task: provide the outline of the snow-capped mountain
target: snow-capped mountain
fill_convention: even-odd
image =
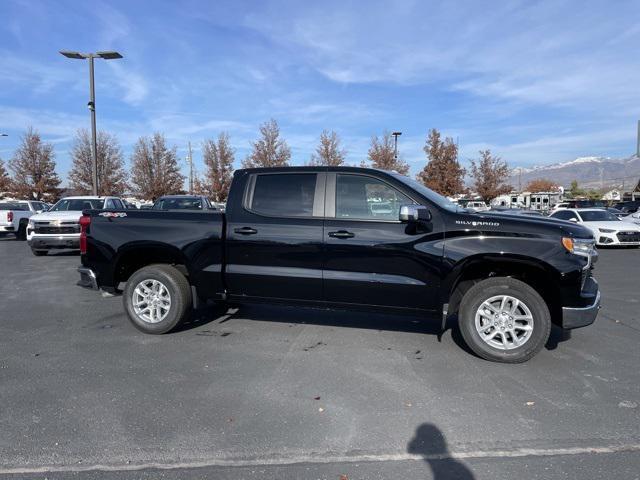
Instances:
[[[520,183],[523,189],[530,180],[545,178],[553,181],[567,188],[575,179],[582,188],[598,188],[604,184],[605,188],[631,188],[636,185],[640,176],[640,158],[635,156],[619,159],[615,159],[608,157],[598,157],[592,156],[580,157],[570,161],[554,164],[534,166],[530,168],[519,167],[513,168],[509,183],[517,188]]]

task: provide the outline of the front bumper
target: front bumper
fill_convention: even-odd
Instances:
[[[60,236],[37,236],[35,235],[28,239],[28,243],[31,248],[36,249],[79,249],[79,236],[70,237]]]
[[[583,290],[583,298],[588,301],[586,306],[578,307],[562,307],[562,328],[567,329],[572,329],[587,326],[595,322],[600,308],[600,301],[601,295],[596,280],[589,276]]]
[[[99,288],[97,282],[97,278],[95,274],[91,269],[84,267],[80,267],[76,270],[80,273],[80,279],[77,283],[77,285],[86,288],[94,290],[98,290]]]

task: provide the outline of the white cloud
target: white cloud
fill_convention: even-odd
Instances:
[[[390,83],[404,85],[428,85],[433,82],[482,96],[579,108],[623,108],[640,101],[640,93],[635,80],[640,74],[636,59],[640,36],[637,19],[640,14],[640,2],[617,2],[614,9],[610,4],[542,1],[534,2],[493,3],[490,8],[480,2],[452,2],[436,5],[423,2],[408,2],[397,4],[340,4],[339,9],[324,4],[289,9],[289,15],[283,16],[277,7],[247,16],[246,24],[268,36],[271,40],[296,51],[298,55],[331,80],[348,83]]]

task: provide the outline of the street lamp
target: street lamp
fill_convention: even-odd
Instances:
[[[92,140],[92,184],[93,195],[98,196],[98,180],[97,157],[96,123],[95,108],[94,66],[94,58],[101,58],[106,60],[119,59],[123,57],[120,53],[113,51],[104,51],[93,53],[87,53],[85,54],[73,51],[60,51],[59,53],[68,58],[82,60],[89,59],[90,100],[88,104],[91,114]]]
[[[398,141],[398,136],[402,135],[402,132],[396,131],[392,133],[392,135],[394,138],[394,157],[397,162],[398,156],[398,147],[397,149]]]

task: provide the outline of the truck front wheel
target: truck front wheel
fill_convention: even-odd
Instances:
[[[158,264],[144,267],[134,273],[127,282],[123,295],[124,306],[130,320],[136,328],[145,333],[154,334],[163,334],[173,329],[188,316],[191,303],[191,292],[189,284],[185,276],[172,265]]]
[[[519,363],[527,361],[539,352],[548,340],[551,324],[549,309],[541,296],[529,285],[516,279],[505,277],[494,277],[478,283],[468,290],[462,299],[459,314],[459,327],[466,344],[479,356],[487,360],[508,363]]]

